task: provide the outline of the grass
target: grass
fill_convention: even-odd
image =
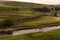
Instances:
[[[60,29],[55,29],[57,30],[47,31],[49,32],[44,32],[34,33],[21,35],[11,36],[4,37],[0,37],[0,40],[60,40]]]
[[[17,24],[19,25],[28,26],[36,26],[38,24],[43,24],[55,22],[54,18],[53,18],[49,16],[45,16],[41,18],[36,18],[36,19],[24,22],[20,23]],[[27,25],[27,24],[28,24],[29,25]]]
[[[4,9],[8,9],[8,10],[12,8],[20,8],[20,10],[19,11],[14,11],[12,10],[12,11],[0,11],[0,22],[3,21],[4,19],[8,19],[9,18],[11,20],[11,18],[15,20],[15,19],[20,19],[20,18],[31,18],[31,17],[35,17],[35,19],[32,19],[32,20],[27,20],[26,22],[24,19],[23,22],[21,22],[14,25],[17,25],[18,26],[19,25],[19,26],[24,26],[25,28],[27,26],[29,27],[30,26],[30,27],[33,27],[33,26],[35,27],[37,24],[46,24],[47,23],[48,24],[49,23],[55,22],[54,18],[52,18],[51,16],[43,16],[43,17],[40,17],[39,18],[37,16],[39,16],[40,14],[42,14],[42,13],[44,14],[43,12],[36,12],[36,13],[33,13],[33,11],[30,10],[31,7],[33,8],[33,7],[44,7],[44,6],[51,8],[51,6],[48,6],[48,5],[46,6],[46,5],[38,5],[38,4],[35,4],[33,5],[33,4],[26,4],[26,3],[23,3],[21,4],[21,3],[20,4],[18,2],[19,6],[12,6],[12,5],[9,5],[9,4],[13,4],[9,2],[9,4],[8,5],[5,5],[5,4],[0,4],[0,7],[2,7],[2,9],[4,10]],[[48,32],[31,33],[31,34],[25,34],[25,35],[17,35],[17,36],[6,36],[6,37],[0,37],[0,40],[60,40],[60,29],[49,31]],[[26,4],[26,5],[22,5],[22,4]],[[60,13],[59,11],[58,13]],[[19,28],[19,27],[16,27]],[[52,12],[51,13],[52,14]],[[15,4],[15,3],[14,3]],[[37,17],[37,18],[36,17]],[[20,21],[20,20],[19,20]]]
[[[30,9],[33,7],[26,7],[26,9],[24,5],[23,9],[21,6],[16,6],[3,4],[0,4],[0,7],[3,7],[1,9],[5,10],[4,9],[4,8],[10,11],[0,11],[0,17],[1,21],[0,22],[5,19],[7,19],[14,20],[15,22],[17,24],[13,25],[15,26],[15,25],[20,27],[21,26],[27,27],[25,26],[30,27],[34,27],[38,25],[39,24],[44,24],[48,23],[46,24],[50,23],[55,22],[54,18],[53,18],[50,16],[41,16],[43,17],[39,16],[43,14],[44,15],[46,13],[40,12],[34,12]],[[20,8],[19,11],[14,11],[12,10],[12,11],[8,9],[13,9],[11,8]],[[15,20],[18,20],[20,21],[16,21],[15,21]],[[18,19],[23,19],[21,20]],[[18,22],[21,21],[23,22]],[[47,14],[49,14],[48,12]],[[27,19],[27,20],[26,21],[26,19]],[[31,20],[30,21],[30,19],[31,19]]]
[[[6,19],[14,20],[14,26],[16,26],[17,28],[22,27],[23,28],[23,27],[33,27],[33,28],[36,27],[37,25],[40,25],[40,24],[46,24],[47,23],[48,24],[49,23],[55,22],[54,18],[52,18],[51,16],[42,16],[42,17],[40,15],[42,15],[43,14],[44,15],[45,13],[42,12],[34,12],[31,10],[32,7],[27,7],[25,8],[25,7],[22,8],[21,6],[12,6],[12,5],[0,4],[0,7],[2,7],[1,9],[3,9],[4,10],[4,8],[10,11],[0,11],[0,18],[1,20],[0,20],[0,23],[3,20],[4,21]],[[10,8],[20,8],[19,11],[13,11],[13,10],[11,11],[9,10]],[[47,14],[49,14],[48,12]],[[18,21],[16,21],[17,19]],[[26,19],[28,19],[26,20]],[[32,19],[30,20],[30,19]],[[24,26],[22,27],[22,26]],[[22,21],[22,22],[21,21]],[[39,27],[40,27],[40,26]]]
[[[17,8],[17,7],[20,8],[22,7],[18,6],[14,6],[2,4],[0,4],[0,7],[6,7]]]

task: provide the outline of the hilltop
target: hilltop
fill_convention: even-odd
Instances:
[[[39,4],[33,3],[23,2],[11,1],[4,1],[0,2],[0,4],[4,4],[8,5],[15,6],[27,7],[45,7],[43,6],[47,7],[52,7],[54,5],[51,6],[51,5]]]

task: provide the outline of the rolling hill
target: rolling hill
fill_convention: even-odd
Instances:
[[[39,25],[44,24],[52,23],[56,22],[54,18],[53,17],[55,12],[54,7],[59,7],[59,5],[46,5],[42,4],[28,3],[24,2],[10,1],[1,1],[0,4],[0,22],[1,22],[7,19],[12,20],[12,21],[14,25],[10,28],[14,28],[14,26],[17,30],[18,29],[22,27],[23,28],[27,27],[26,28],[34,27],[32,28],[37,27],[43,27]],[[50,12],[46,12],[44,9],[49,10],[50,10]],[[41,8],[44,10],[40,11],[39,11],[40,9]],[[58,11],[58,15],[60,12],[59,13],[60,10],[58,10]],[[52,7],[53,10],[51,10]],[[36,8],[37,10],[35,10]],[[43,13],[43,11],[44,11],[44,12]],[[9,27],[8,26],[8,28],[9,28]],[[39,10],[38,10],[38,9],[39,9]]]

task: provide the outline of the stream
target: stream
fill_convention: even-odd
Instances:
[[[60,26],[55,26],[51,27],[47,27],[39,29],[40,28],[33,29],[29,29],[23,30],[13,31],[13,34],[11,35],[18,35],[31,33],[40,32],[46,32],[51,30],[58,29],[60,28]]]

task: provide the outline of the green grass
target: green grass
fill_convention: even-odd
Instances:
[[[48,24],[49,23],[55,22],[55,20],[51,16],[42,16],[42,17],[40,16],[41,14],[46,14],[42,12],[34,12],[31,10],[31,7],[29,7],[28,8],[27,7],[25,8],[25,7],[21,8],[21,6],[12,6],[12,5],[0,4],[0,7],[2,7],[1,9],[3,9],[4,10],[4,8],[10,11],[0,11],[0,19],[2,20],[0,22],[3,20],[7,19],[14,20],[14,22],[15,23],[14,26],[17,26],[18,29],[19,27],[24,26],[24,27],[36,27],[37,25],[40,25],[40,24],[46,24],[47,23]],[[19,11],[14,11],[13,10],[11,11],[9,10],[10,8],[12,9],[12,8],[20,8]],[[19,21],[16,21],[16,20],[19,20]],[[27,18],[28,20],[26,20]],[[30,21],[29,19],[31,19]],[[4,15],[4,16],[1,16]],[[36,18],[34,19],[34,18]],[[21,20],[21,19],[23,19]],[[48,14],[49,14],[49,13]],[[21,21],[22,21],[22,22]],[[39,26],[40,27],[40,26]]]
[[[15,7],[22,8],[19,6],[14,6],[2,4],[0,4],[0,7],[11,7],[11,8]]]
[[[40,24],[46,24],[47,23],[48,24],[49,23],[55,22],[55,20],[51,16],[43,16],[41,17],[40,15],[43,14],[46,14],[42,12],[34,12],[31,10],[32,7],[30,7],[28,6],[28,7],[25,7],[26,6],[22,7],[22,5],[21,6],[13,6],[13,5],[0,4],[0,7],[2,7],[2,8],[0,8],[0,9],[3,9],[4,10],[5,9],[6,11],[0,11],[0,18],[1,20],[0,20],[0,23],[1,21],[6,19],[14,20],[15,21],[14,23],[17,23],[14,26],[17,26],[18,27],[18,26],[23,26],[26,27],[27,26],[27,27],[30,27],[31,26],[31,27],[34,27],[37,26],[38,24],[40,25]],[[13,10],[12,11],[8,9],[17,8],[17,9],[20,8],[19,11],[14,11]],[[24,20],[28,18],[28,20]],[[15,21],[15,20],[19,20],[19,21]],[[22,19],[22,20],[19,20],[19,19]],[[29,19],[32,19],[32,20],[29,20]],[[22,21],[22,22],[19,22],[19,21]],[[7,10],[9,10],[8,12]],[[4,15],[2,16],[2,15]],[[36,18],[34,19],[34,18]],[[16,9],[15,10],[16,10]],[[48,13],[49,14],[49,13]],[[23,21],[22,20],[23,20]]]
[[[21,35],[13,36],[1,37],[0,36],[0,40],[60,40],[60,29],[55,29],[57,30],[54,30],[46,32],[34,33]]]
[[[50,16],[45,16],[41,18],[36,18],[36,19],[24,22],[20,23],[17,24],[19,25],[26,26],[34,26],[34,27],[38,24],[43,24],[55,22],[54,18],[53,18]],[[27,24],[28,24],[29,25],[27,25]]]
[[[3,4],[0,4],[0,7],[3,7],[1,8],[0,9],[4,9],[2,10],[7,9],[8,10],[12,8],[20,8],[20,10],[18,11],[12,11],[14,10],[10,11],[0,11],[0,16],[1,14],[0,18],[0,22],[4,20],[9,18],[11,21],[11,18],[15,20],[16,19],[23,18],[27,18],[28,17],[29,18],[39,16],[41,13],[42,15],[42,12],[31,13],[34,12],[30,10],[31,6],[32,8],[35,7],[44,7],[44,6],[51,8],[52,7],[47,5],[47,6],[46,5],[32,4],[25,3],[21,3],[19,4],[18,2],[19,6],[15,6],[9,5],[10,4],[12,4],[10,1],[9,4],[7,5]],[[58,30],[54,30],[46,32],[34,33],[22,35],[13,36],[1,37],[0,36],[0,40],[60,40],[60,29],[56,29]],[[28,26],[29,28],[29,26],[33,27],[34,25],[34,27],[38,24],[44,24],[48,23],[46,24],[50,23],[55,22],[54,18],[53,18],[50,16],[45,16],[41,17],[27,21],[23,20],[25,22],[14,24],[18,26],[19,25],[20,26]],[[22,4],[26,4],[27,5],[22,5]],[[13,3],[13,5],[14,4],[16,3]],[[60,13],[59,11],[58,13]],[[16,27],[18,28],[20,27]],[[52,12],[51,13],[52,15]],[[43,14],[44,14],[45,13],[43,13]],[[2,16],[3,15],[5,16]],[[11,17],[11,15],[12,15],[12,16]],[[14,16],[15,15],[17,16]],[[20,18],[20,16],[21,16],[21,17]]]

